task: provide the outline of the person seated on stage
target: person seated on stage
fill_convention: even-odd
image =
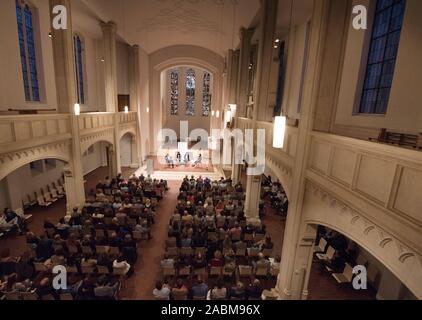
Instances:
[[[183,161],[186,166],[190,161],[190,157],[189,153],[185,153]]]
[[[178,151],[176,155],[176,158],[179,163],[181,162],[181,155],[179,151]]]
[[[194,167],[195,166],[202,164],[202,156],[200,153],[197,159],[194,163]]]
[[[168,167],[174,168],[174,162],[170,156],[168,155],[170,154],[166,154],[165,159],[166,163]]]

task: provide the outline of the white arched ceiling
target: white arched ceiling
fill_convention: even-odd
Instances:
[[[139,44],[148,54],[169,46],[181,44],[202,47],[223,56],[226,50],[237,46],[239,42],[238,31],[242,26],[248,27],[258,12],[260,5],[260,0],[135,0],[77,0],[82,2],[103,21],[114,20],[118,26],[118,34],[126,41],[132,44]]]

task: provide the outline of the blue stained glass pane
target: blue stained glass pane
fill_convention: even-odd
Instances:
[[[211,77],[210,73],[206,72],[204,73],[203,82],[203,92],[202,111],[202,115],[206,117],[208,117],[210,112],[211,102],[210,87],[211,81]]]
[[[187,70],[186,79],[186,115],[191,116],[193,116],[195,112],[195,100],[196,80],[195,72],[192,68]]]
[[[374,22],[367,67],[360,109],[360,113],[370,113],[381,114],[386,113],[388,104],[398,50],[405,9],[406,0],[378,0]]]
[[[23,18],[22,9],[18,1],[15,2],[16,6],[16,14],[18,29],[18,33],[20,52],[20,56],[22,69],[22,73],[24,85],[25,100],[29,101],[31,100],[30,93],[30,89],[29,87],[27,62],[26,58],[25,41],[24,35]]]
[[[29,7],[26,5],[24,10],[25,18],[25,22],[26,40],[28,53],[29,67],[31,83],[32,91],[32,101],[40,101],[39,91],[38,76],[36,58],[36,53],[33,32],[33,28],[32,13]]]

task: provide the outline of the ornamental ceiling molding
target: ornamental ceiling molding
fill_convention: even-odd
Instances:
[[[138,32],[163,30],[173,32],[190,33],[207,32],[222,36],[226,35],[218,22],[207,19],[206,15],[201,14],[197,8],[187,8],[190,6],[205,4],[220,6],[224,6],[225,4],[238,5],[238,0],[167,0],[157,0],[162,3],[168,3],[172,5],[172,8],[166,8],[161,10],[158,14],[153,17],[144,19],[141,24],[136,30]]]
[[[33,147],[24,149],[19,151],[12,152],[0,155],[0,181],[15,170],[21,167],[34,161],[45,159],[56,159],[61,160],[65,162],[69,162],[71,158],[70,140],[62,140],[56,142]]]
[[[337,214],[343,217],[353,228],[358,229],[362,236],[361,241],[365,242],[364,237],[368,238],[375,235],[378,240],[378,247],[380,251],[385,250],[389,251],[388,255],[391,256],[391,252],[400,263],[405,264],[409,258],[415,257],[419,264],[420,271],[422,272],[422,256],[392,235],[381,227],[370,221],[362,214],[357,210],[351,206],[335,197],[324,189],[307,180],[306,187],[307,194],[335,210]]]

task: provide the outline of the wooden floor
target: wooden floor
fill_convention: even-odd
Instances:
[[[139,250],[139,258],[135,268],[135,274],[124,283],[120,299],[141,300],[152,299],[152,292],[156,280],[160,278],[159,264],[164,252],[164,244],[167,237],[168,222],[176,204],[180,181],[169,181],[169,191],[159,205],[157,211],[156,223],[152,228],[153,239],[141,242]],[[375,293],[371,291],[357,291],[348,286],[341,286],[327,273],[320,269],[318,263],[313,263],[309,285],[309,299],[316,300],[362,300],[375,299]],[[35,208],[29,212],[34,216],[29,226],[30,230],[38,234],[42,232],[44,220],[49,219],[55,224],[65,213],[65,198],[46,208]],[[268,209],[264,222],[267,226],[267,230],[274,242],[274,255],[281,255],[282,243],[284,236],[284,223],[279,216],[274,215],[271,209]],[[9,247],[14,255],[21,255],[26,248],[24,236],[14,235],[0,241],[0,248]],[[108,168],[103,167],[96,170],[86,176],[86,189],[94,188],[98,181],[104,179],[108,174]],[[124,169],[123,173],[126,178],[133,174],[134,169]]]

